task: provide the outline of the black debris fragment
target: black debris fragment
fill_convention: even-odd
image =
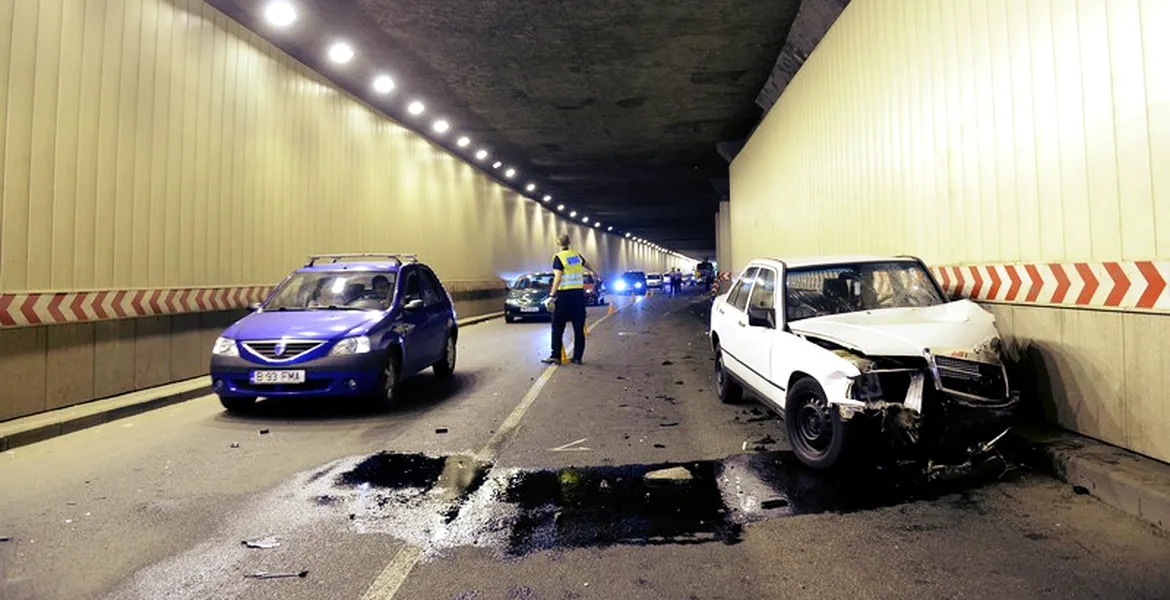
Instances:
[[[1089,495],[1090,491],[1086,487],[1078,485],[1073,485],[1073,491],[1078,495]]]
[[[624,380],[627,378],[623,376],[618,375],[617,378],[619,380]]]
[[[619,404],[618,407],[622,408],[629,407],[629,404],[625,403],[621,404]]]
[[[761,416],[757,417],[754,417],[746,419],[746,422],[752,423],[759,422],[767,421],[771,419],[771,417],[765,416]]]
[[[349,516],[349,520],[355,520],[356,518],[356,514],[354,513],[350,513]]]
[[[309,572],[308,570],[304,570],[295,573],[291,572],[283,573],[271,573],[263,571],[243,575],[245,578],[260,579],[298,578],[306,578]]]
[[[671,422],[667,423],[662,423],[658,426],[663,427],[674,427],[679,425],[679,423],[677,422]]]
[[[656,443],[656,444],[652,445],[656,448],[663,448],[667,447],[663,444]]]
[[[661,363],[663,367],[664,366],[668,366],[673,365],[673,362],[669,360],[665,360]]]
[[[4,535],[0,535],[0,543],[7,542],[8,542],[12,539],[8,536]]]
[[[435,431],[436,434],[444,434],[448,433],[448,428],[436,428]]]
[[[675,380],[675,385],[684,385],[684,381],[680,380],[676,381]]]
[[[761,503],[762,508],[767,509],[781,508],[789,505],[788,500],[783,498],[777,498],[773,499],[766,500]]]
[[[264,429],[259,430],[259,434],[261,435],[265,435],[270,433],[270,430],[266,428]]]
[[[261,549],[271,549],[280,546],[279,540],[274,536],[267,536],[267,537],[251,540],[245,540],[240,543],[250,548]]]
[[[240,446],[238,442],[234,442],[229,446],[232,448],[239,448]]]
[[[750,413],[754,415],[760,415],[763,413],[756,407],[754,407],[750,409]]]

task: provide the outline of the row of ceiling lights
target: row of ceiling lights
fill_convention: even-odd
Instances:
[[[268,0],[263,11],[266,22],[279,29],[285,29],[293,25],[298,19],[297,9],[290,0]],[[356,52],[350,44],[342,40],[332,42],[327,51],[327,56],[331,62],[340,65],[348,64],[355,56]],[[395,90],[396,84],[392,77],[384,73],[378,73],[373,78],[371,84],[373,91],[380,95],[388,95]],[[504,179],[513,180],[518,173],[514,167],[505,166],[503,162],[496,160],[491,165],[491,170],[498,171],[503,168]],[[452,127],[446,119],[437,118],[431,125],[431,130],[438,135],[445,135]],[[414,116],[421,116],[427,108],[421,100],[414,99],[407,106],[407,112]],[[623,237],[663,252],[668,252],[665,248],[627,232]],[[489,151],[480,147],[472,154],[479,163],[485,161],[490,155]],[[468,148],[473,141],[467,136],[462,135],[455,141],[458,148]],[[534,194],[537,190],[537,184],[530,182],[523,187],[527,193]],[[544,194],[541,198],[544,204],[548,204],[554,199],[550,194]],[[599,229],[604,225],[599,221],[592,221],[592,227]],[[570,210],[569,217],[575,220],[578,216],[578,211]],[[583,215],[579,219],[586,224],[590,224],[590,217]],[[556,210],[563,213],[567,207],[563,204],[558,204]],[[613,232],[614,226],[606,226],[606,231]]]

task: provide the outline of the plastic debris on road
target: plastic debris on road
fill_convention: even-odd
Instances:
[[[263,571],[243,575],[245,578],[260,579],[298,578],[306,578],[309,572],[307,569],[299,572],[295,572],[271,573]]]
[[[241,543],[250,548],[263,549],[268,549],[278,547],[280,544],[279,540],[274,536],[267,536],[267,537],[251,540],[245,540]]]

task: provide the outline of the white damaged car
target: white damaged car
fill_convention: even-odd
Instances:
[[[825,469],[883,448],[897,456],[919,460],[930,469],[932,464],[971,464],[1003,434],[1018,402],[1008,383],[993,315],[969,300],[950,301],[922,262],[916,258],[842,257],[752,260],[728,293],[717,298],[712,306],[710,336],[716,359],[717,392],[723,402],[738,402],[746,389],[783,415],[791,447],[803,464]]]

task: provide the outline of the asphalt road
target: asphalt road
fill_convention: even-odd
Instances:
[[[1043,476],[1019,469],[997,478],[924,488],[883,472],[845,478],[807,472],[786,451],[782,424],[754,406],[723,406],[714,398],[702,303],[659,296],[623,307],[611,317],[594,308],[585,365],[547,368],[538,362],[547,350],[548,324],[483,323],[462,331],[457,379],[445,384],[426,374],[407,383],[404,405],[377,415],[344,401],[266,403],[248,417],[228,416],[211,396],[0,454],[0,547],[0,599],[109,598],[340,598],[471,599],[654,598],[1165,598],[1170,596],[1170,537]],[[684,485],[646,485],[646,471],[682,463],[695,478]],[[273,536],[280,545],[251,549],[240,542]],[[305,577],[254,579],[245,575],[305,572]]]

